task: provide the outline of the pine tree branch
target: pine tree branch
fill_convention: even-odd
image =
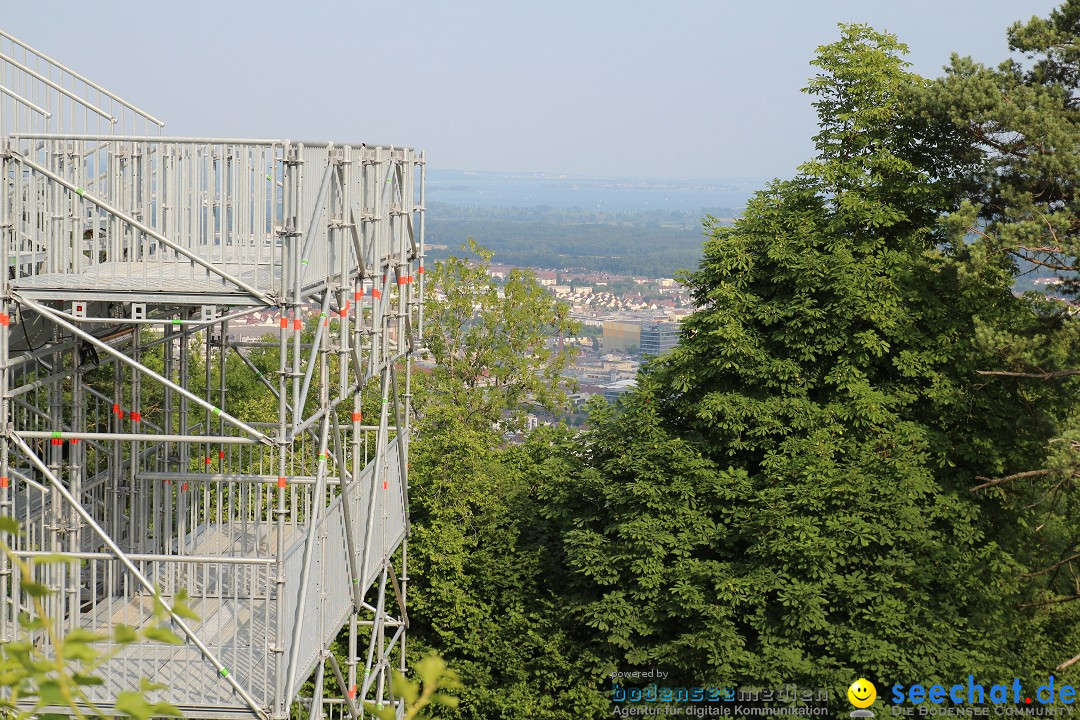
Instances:
[[[987,376],[995,376],[1025,378],[1047,380],[1080,375],[1080,369],[1069,369],[1071,370],[1052,371],[1037,373],[1002,371],[976,370],[976,374]]]
[[[1036,470],[1026,471],[1003,477],[994,479],[980,476],[975,477],[978,481],[984,481],[983,484],[971,488],[972,492],[1025,478],[1045,476],[1051,474],[1053,471],[1049,469]]]
[[[1076,662],[1080,661],[1080,654],[1079,654],[1057,666],[1056,670],[1062,670],[1067,668]]]
[[[1024,260],[1033,264],[1048,268],[1061,271],[1075,271],[1079,269],[1076,265],[1063,265],[1041,261],[1033,257],[1018,251],[1011,251],[1012,254],[1023,259]],[[1027,248],[1022,248],[1023,250],[1027,250]]]
[[[1080,594],[1067,597],[1044,601],[1023,604],[1017,607],[1022,610],[1058,604],[1067,603],[1080,600]],[[1069,661],[1069,664],[1076,661],[1075,657],[1074,659]]]
[[[1043,569],[1035,572],[1027,573],[1022,573],[1022,577],[1035,577],[1055,570],[1075,560],[1080,559],[1080,553],[1071,556]]]

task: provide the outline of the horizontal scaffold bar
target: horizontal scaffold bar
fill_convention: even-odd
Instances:
[[[219,555],[173,555],[126,553],[127,559],[138,562],[205,563],[235,565],[271,565],[278,562],[277,558],[254,557],[243,557]],[[93,560],[103,560],[118,561],[117,557],[111,553],[93,552],[65,552],[13,550],[11,554],[23,558],[36,558],[43,557],[55,560],[60,556],[66,559]]]
[[[266,444],[252,437],[232,436],[186,435],[174,434],[86,432],[50,431],[30,431],[14,430],[14,434],[25,439],[60,439],[67,440],[71,439],[88,440],[121,441],[171,442],[201,444],[231,444],[254,445]]]
[[[359,143],[338,143],[323,141],[296,141],[285,139],[168,136],[135,135],[83,134],[14,132],[9,135],[15,138],[29,139],[107,142],[139,142],[206,145],[245,145],[250,146],[301,145],[311,148],[342,147],[347,146],[357,148],[381,148],[393,151],[402,151],[415,152],[414,148],[387,144]],[[414,160],[419,161],[418,154]],[[392,161],[396,158],[385,158]]]
[[[152,378],[166,387],[178,393],[232,425],[263,443],[269,445],[275,444],[269,437],[203,399],[189,390],[151,370],[141,363],[134,360],[71,323],[58,316],[57,311],[29,300],[16,294],[15,298],[17,302],[24,304],[36,311],[42,316],[135,369],[142,374]]]

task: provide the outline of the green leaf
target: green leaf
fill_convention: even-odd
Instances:
[[[75,628],[67,632],[64,638],[64,643],[93,643],[106,641],[110,638],[108,634],[94,632],[85,628]]]
[[[76,672],[72,674],[73,681],[78,684],[84,686],[96,686],[104,684],[104,680],[97,675],[83,674]]]
[[[58,681],[48,679],[41,682],[38,687],[38,707],[63,706],[68,706]]]
[[[117,643],[124,644],[129,644],[138,640],[139,636],[136,630],[130,626],[122,624],[119,624],[114,627],[114,638]]]
[[[178,593],[173,600],[172,606],[173,614],[184,619],[188,619],[196,621],[200,619],[196,613],[190,609],[186,602],[186,593],[182,594]]]
[[[148,628],[143,631],[143,635],[150,640],[166,644],[178,645],[183,644],[183,640],[174,633],[167,627],[161,626]]]
[[[420,689],[419,684],[411,681],[407,678],[399,671],[395,669],[392,674],[391,688],[394,695],[403,698],[409,707],[416,702],[420,694]]]
[[[458,697],[449,695],[442,693],[436,693],[432,695],[432,702],[443,705],[450,708],[456,709],[458,706],[460,701]]]
[[[45,628],[45,622],[43,618],[37,617],[32,617],[27,613],[23,612],[19,614],[18,620],[19,626],[25,630],[31,631],[40,630]]]
[[[78,642],[64,642],[62,648],[61,656],[65,659],[70,660],[78,660],[87,665],[91,664],[96,660],[100,652],[90,645]]]
[[[23,591],[28,595],[32,597],[44,597],[52,593],[52,590],[43,584],[36,582],[24,582],[20,586]]]
[[[164,690],[168,689],[168,686],[160,683],[153,682],[146,678],[140,678],[139,685],[140,692],[147,693],[154,691]]]
[[[118,694],[115,705],[118,712],[139,720],[146,720],[153,717],[183,717],[176,707],[166,703],[152,703],[146,700],[142,694],[136,692],[126,691]]]
[[[369,713],[382,720],[395,720],[396,714],[394,707],[390,706],[384,707],[380,707],[373,703],[369,702],[364,702],[364,709]]]

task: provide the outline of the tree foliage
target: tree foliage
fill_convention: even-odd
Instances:
[[[519,427],[522,408],[529,403],[551,410],[567,401],[560,372],[568,366],[572,357],[567,350],[549,348],[549,339],[560,335],[573,336],[577,325],[569,318],[569,308],[552,297],[527,270],[515,268],[500,287],[487,272],[493,254],[470,240],[464,248],[481,258],[475,263],[456,256],[437,263],[429,281],[436,294],[426,310],[427,333],[424,341],[436,364],[431,374],[431,384],[438,389],[438,403],[453,408],[466,423],[498,423],[505,413],[510,414],[508,427]],[[424,413],[435,407],[421,398],[417,412]]]
[[[852,678],[956,677],[973,671],[989,677],[1044,673],[1053,661],[1046,642],[1070,637],[1070,628],[1025,608],[1038,592],[1021,578],[1033,557],[1024,545],[1060,543],[1065,523],[1040,535],[1009,508],[970,493],[977,476],[1041,456],[1068,403],[1038,389],[988,382],[975,373],[983,359],[980,337],[996,332],[1026,332],[1043,320],[1043,303],[1011,294],[1009,263],[970,245],[959,228],[964,172],[970,160],[932,115],[919,113],[925,82],[907,72],[896,38],[859,26],[843,28],[841,41],[821,49],[811,87],[819,114],[818,155],[791,181],[777,181],[756,196],[733,228],[709,222],[704,261],[687,279],[699,310],[684,322],[681,346],[652,366],[618,412],[599,411],[582,445],[556,451],[565,466],[539,500],[556,530],[575,619],[595,631],[585,640],[593,655],[622,670],[664,667],[680,682],[846,687]]]
[[[1033,267],[1051,271],[1060,281],[1050,294],[1074,299],[1080,289],[1080,200],[1075,192],[1080,181],[1080,52],[1080,2],[1067,0],[1047,17],[1016,23],[1007,32],[1013,57],[992,68],[955,55],[944,76],[927,87],[923,95],[924,114],[937,120],[940,126],[962,138],[972,149],[974,160],[961,176],[968,202],[948,219],[958,231],[970,234],[971,254],[985,264],[1004,265],[1013,276]],[[1077,534],[1068,519],[1077,513],[1072,490],[1080,473],[1080,445],[1076,430],[1080,417],[1075,410],[1080,362],[1075,307],[1062,301],[1032,299],[1033,315],[1021,323],[981,325],[976,339],[982,355],[978,368],[988,387],[1007,388],[1027,401],[1049,442],[1023,456],[1000,457],[979,480],[981,489],[1009,504],[1013,519],[1042,528],[1036,544],[1016,547],[1037,567],[1054,565],[1078,553]],[[1037,576],[1048,603],[1080,597],[1076,585],[1060,571]]]
[[[697,306],[675,351],[649,365],[617,407],[593,406],[588,430],[578,436],[558,428],[535,431],[521,447],[503,448],[477,424],[415,443],[427,494],[415,532],[424,536],[423,573],[432,578],[430,643],[448,646],[481,688],[500,688],[501,697],[475,690],[462,697],[461,713],[469,717],[512,717],[504,699],[515,698],[531,717],[603,716],[612,672],[661,669],[673,685],[830,686],[836,699],[856,676],[891,682],[904,678],[1045,678],[1062,659],[1059,648],[1077,646],[1074,561],[1080,554],[1072,493],[1074,479],[1076,328],[1067,307],[1042,296],[1013,294],[1018,257],[1074,264],[1071,176],[1077,172],[1072,136],[1078,3],[1069,2],[1049,20],[1015,26],[1010,35],[1014,49],[1041,54],[1029,67],[1009,63],[991,71],[957,58],[946,78],[932,83],[909,72],[897,38],[861,25],[842,27],[840,40],[820,49],[808,91],[820,116],[815,155],[793,179],[774,182],[754,197],[734,227],[708,218],[703,261],[686,278]],[[464,419],[479,388],[457,379],[461,395],[448,394]]]
[[[409,543],[409,560],[412,649],[417,655],[436,648],[459,673],[464,684],[458,714],[476,718],[565,718],[571,706],[582,706],[570,693],[576,686],[569,643],[552,620],[555,615],[546,587],[551,580],[541,571],[541,552],[526,542],[533,512],[527,503],[528,482],[519,453],[504,446],[503,429],[518,427],[523,410],[533,404],[556,411],[567,401],[559,372],[570,362],[570,352],[552,347],[556,335],[576,332],[565,305],[559,304],[527,271],[515,270],[500,288],[487,273],[491,253],[471,242],[467,248],[479,258],[478,263],[455,257],[439,263],[429,277],[433,291],[425,311],[425,342],[437,363],[430,373],[416,373],[417,436],[410,446],[410,468],[412,532]]]

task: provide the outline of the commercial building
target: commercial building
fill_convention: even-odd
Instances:
[[[658,357],[665,354],[678,344],[679,336],[679,324],[667,322],[649,324],[642,326],[640,330],[640,338],[639,347],[641,356],[649,356]]]
[[[616,351],[628,351],[633,347],[640,347],[642,325],[638,322],[630,322],[618,320],[605,320],[603,327],[603,338],[602,342],[604,350],[609,352]]]

